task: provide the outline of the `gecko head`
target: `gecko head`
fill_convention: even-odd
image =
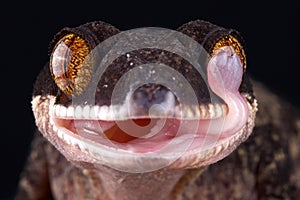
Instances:
[[[89,23],[73,29],[63,29],[53,41],[50,59],[50,70],[45,69],[36,82],[36,90],[32,104],[38,126],[43,134],[63,155],[76,164],[95,167],[105,165],[121,171],[136,173],[152,171],[163,168],[195,168],[209,165],[227,156],[252,133],[257,106],[250,83],[245,73],[246,63],[245,55],[240,37],[236,31],[220,28],[203,21],[197,21],[183,25],[176,31],[159,28],[143,28],[120,32],[110,25],[100,22]],[[46,74],[50,90],[40,89],[45,84]]]

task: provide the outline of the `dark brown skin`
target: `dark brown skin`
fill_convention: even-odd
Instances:
[[[16,199],[102,199],[106,200],[123,199],[186,199],[194,200],[201,199],[296,199],[300,194],[300,171],[299,167],[300,161],[300,112],[295,108],[267,89],[259,83],[254,82],[255,96],[259,103],[259,110],[255,121],[256,126],[251,136],[231,154],[223,160],[204,168],[196,169],[174,169],[166,168],[149,173],[133,174],[117,171],[108,167],[102,166],[87,162],[71,163],[50,143],[38,132],[32,144],[32,150],[21,178]],[[182,28],[186,34],[197,35],[197,31],[187,29]],[[50,79],[45,79],[45,83],[51,87],[54,82]],[[38,85],[36,89],[40,89],[40,93],[44,92],[42,85]],[[206,49],[212,49],[211,45],[208,41]],[[56,88],[47,88],[52,91]],[[245,90],[241,86],[240,91]],[[114,33],[114,29],[109,29]]]

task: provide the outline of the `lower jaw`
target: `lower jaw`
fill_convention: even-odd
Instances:
[[[223,158],[233,151],[247,135],[244,128],[238,131],[234,134],[222,133],[218,135],[214,134],[202,134],[203,132],[195,134],[184,134],[166,137],[162,135],[158,134],[153,138],[138,138],[122,143],[107,139],[105,136],[93,135],[83,132],[75,133],[63,126],[56,126],[54,122],[53,130],[57,135],[61,142],[56,143],[57,147],[63,154],[69,160],[78,164],[83,162],[94,163],[92,168],[96,168],[103,165],[110,167],[117,170],[132,173],[142,173],[154,171],[166,167],[173,169],[197,168],[209,165]]]

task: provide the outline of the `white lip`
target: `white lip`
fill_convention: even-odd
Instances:
[[[197,163],[200,160],[207,161],[211,159],[216,159],[224,151],[230,147],[235,146],[236,141],[239,141],[241,137],[244,137],[242,128],[230,137],[224,139],[212,146],[200,149],[196,147],[197,139],[191,134],[185,134],[179,137],[175,137],[172,141],[172,143],[165,148],[155,152],[140,153],[131,148],[134,143],[139,141],[133,141],[127,144],[127,148],[120,148],[112,143],[114,142],[104,138],[101,143],[93,141],[79,135],[75,134],[64,128],[58,126],[54,123],[53,118],[55,116],[51,116],[51,120],[53,125],[53,129],[57,134],[58,137],[66,143],[72,146],[72,148],[79,148],[81,152],[86,152],[86,154],[96,160],[100,163],[121,171],[136,173],[153,171],[173,164],[182,159],[195,156],[197,157]]]
[[[186,168],[206,166],[219,160],[228,155],[232,151],[244,140],[249,136],[254,126],[254,120],[257,109],[257,104],[255,100],[251,105],[247,104],[249,108],[249,118],[246,126],[229,138],[223,140],[221,144],[210,149],[203,151],[196,149],[182,153],[166,152],[164,154],[150,153],[137,153],[127,150],[117,148],[109,145],[99,144],[78,135],[74,134],[68,130],[59,127],[55,125],[53,120],[55,113],[53,107],[55,101],[55,97],[50,95],[46,97],[37,96],[32,99],[32,107],[36,118],[41,120],[36,122],[43,134],[50,142],[56,146],[65,157],[72,161],[80,162],[81,161],[87,161],[95,164],[104,165],[119,170],[133,173],[153,171],[164,167],[173,168]],[[41,111],[40,107],[47,105],[45,112],[39,112]],[[48,120],[51,124],[42,124]],[[175,139],[173,143],[177,142]],[[178,137],[178,143],[180,140]]]

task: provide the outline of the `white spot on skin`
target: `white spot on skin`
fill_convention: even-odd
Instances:
[[[150,73],[151,74],[155,74],[157,72],[155,70],[151,70]]]
[[[63,132],[61,130],[57,130],[57,129],[56,127],[58,137],[62,139],[63,139]],[[54,130],[54,129],[53,128],[53,130]]]
[[[53,131],[56,132],[58,131],[58,129],[54,124],[52,120],[52,123]]]
[[[84,148],[84,144],[80,142],[77,142],[78,147],[82,150],[86,149]]]
[[[214,154],[215,155],[221,152],[223,148],[223,147],[224,146],[220,145],[216,147]]]

